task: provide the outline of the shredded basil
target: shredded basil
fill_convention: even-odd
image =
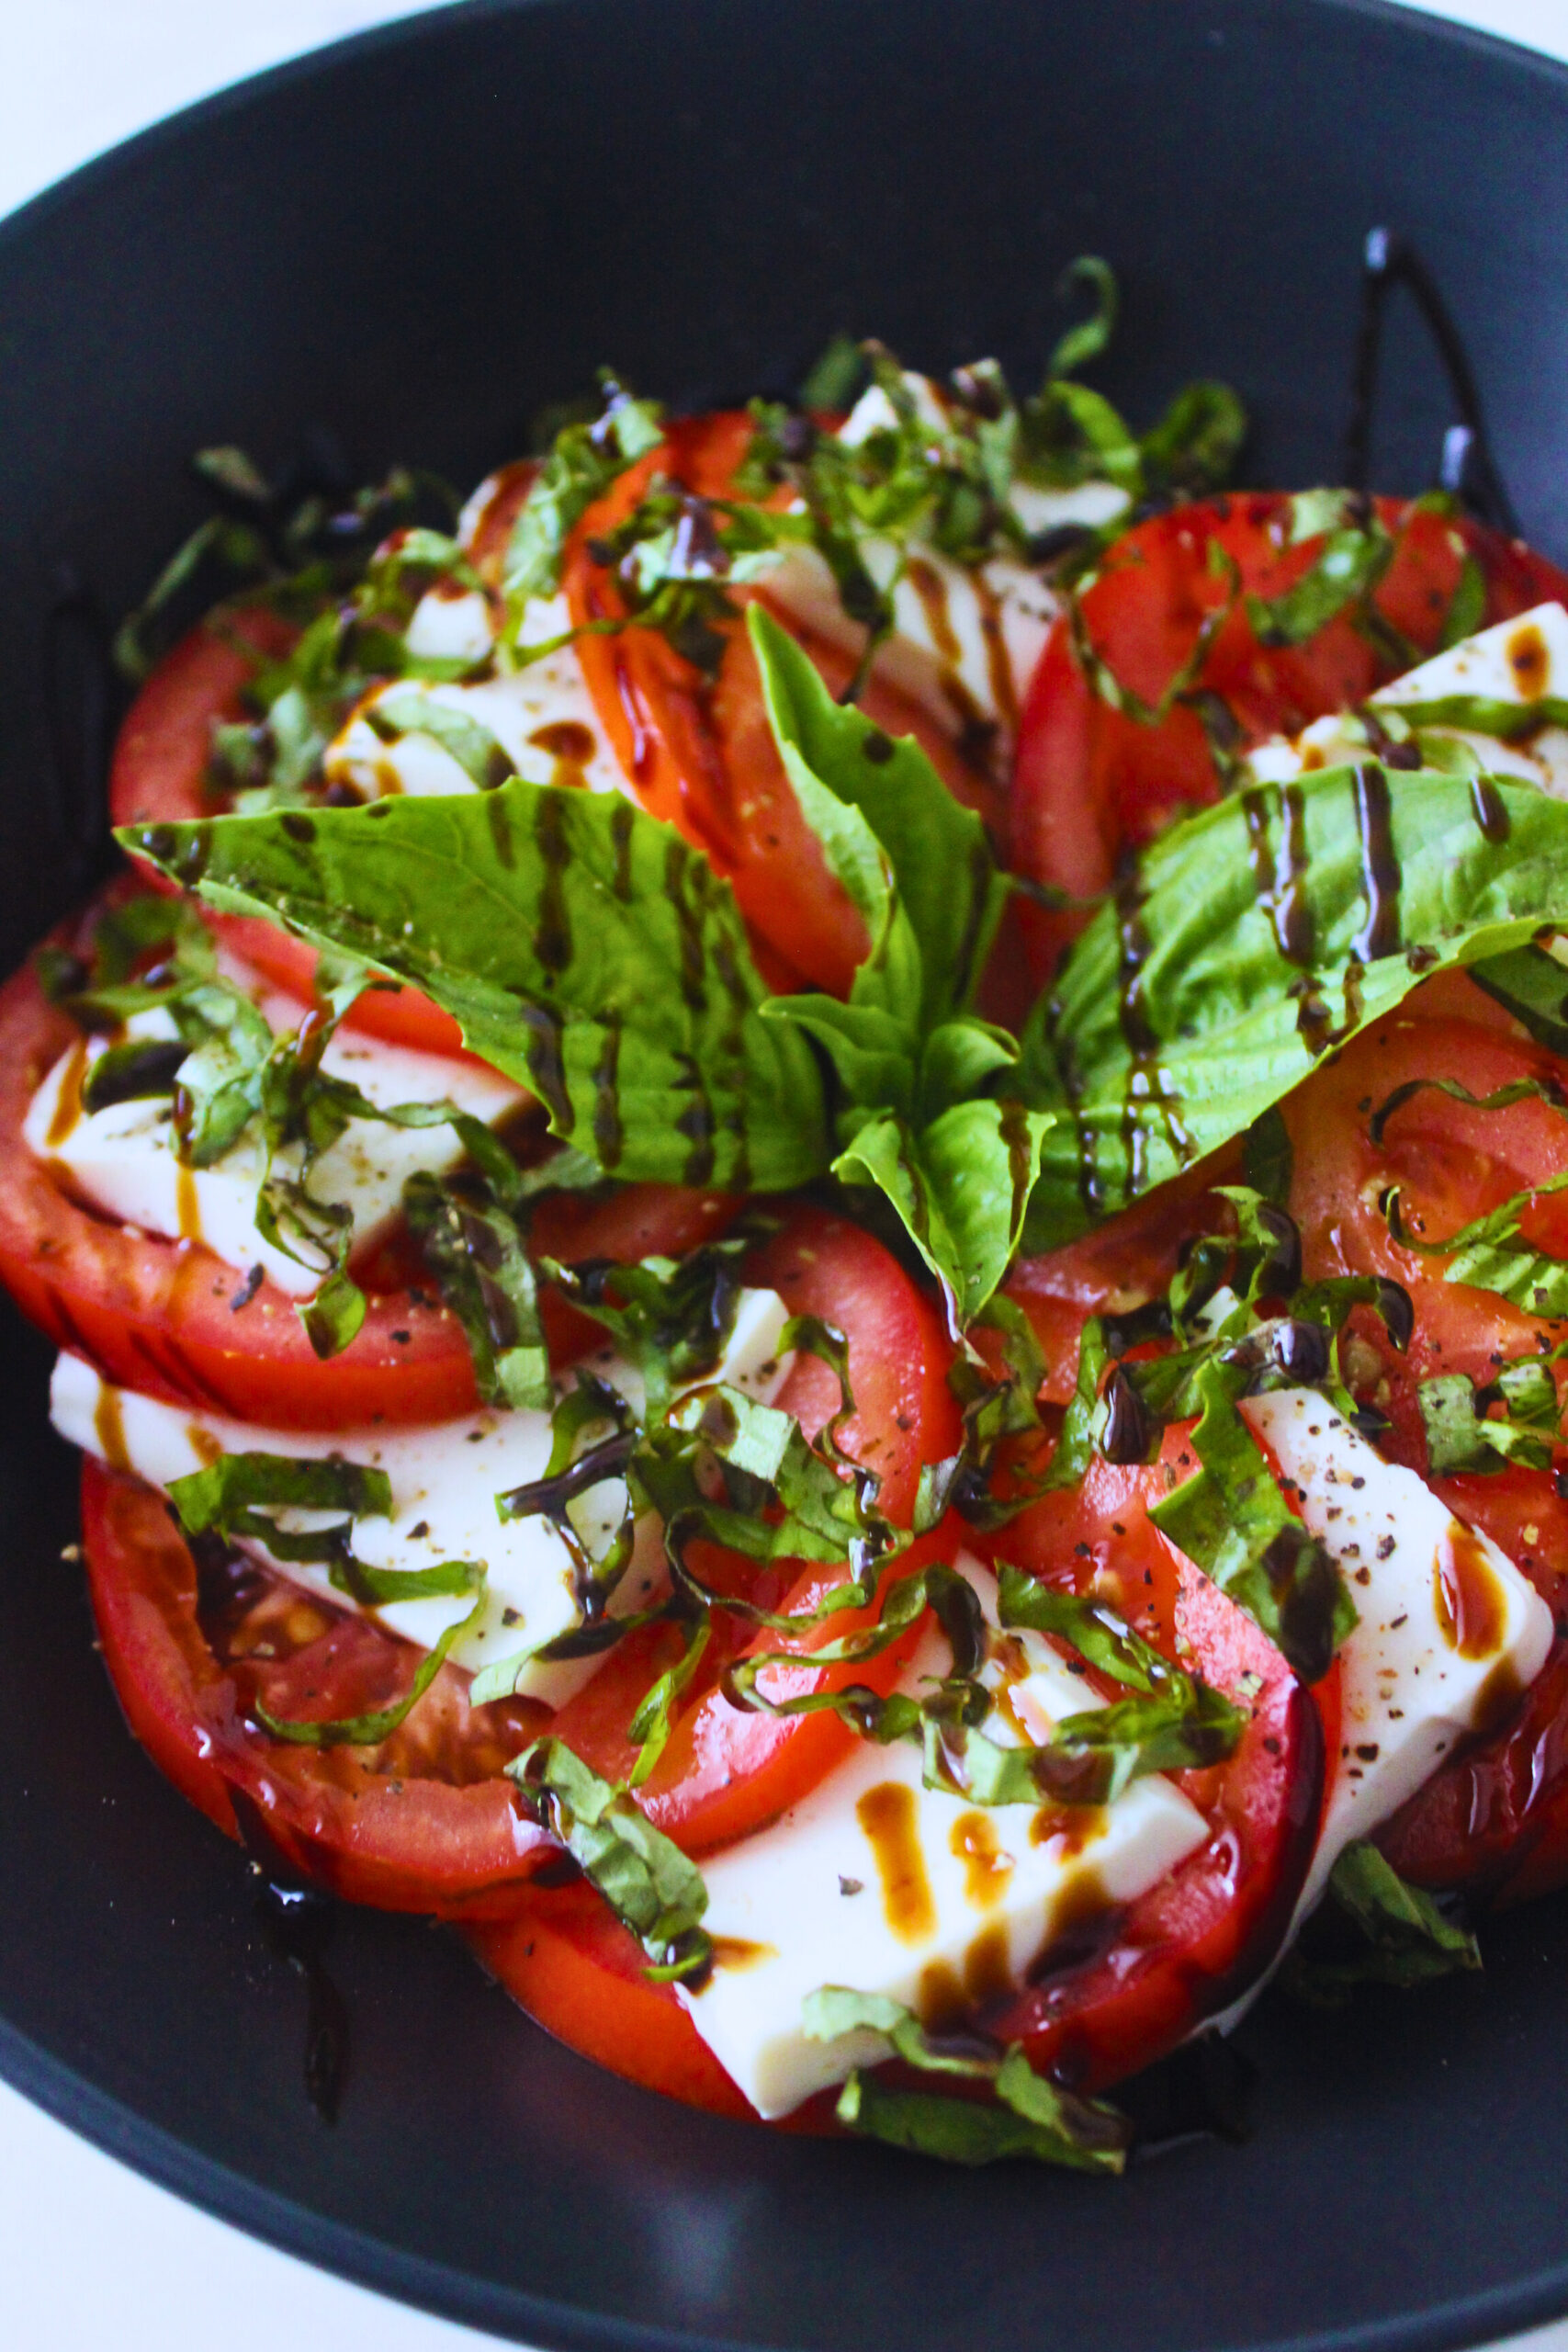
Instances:
[[[913,2013],[888,1997],[825,1985],[803,2002],[803,2028],[808,2039],[830,2041],[854,2032],[880,2034],[892,2054],[918,2072],[970,2083],[988,2098],[965,2098],[896,2090],[857,2069],[849,2075],[838,2104],[839,2120],[852,2131],[919,2153],[971,2165],[1021,2156],[1074,2168],[1118,2173],[1123,2169],[1133,2127],[1113,2105],[1063,2090],[1032,2069],[1019,2044],[999,2052],[977,2041],[960,2047],[934,2043]]]
[[[1337,1860],[1322,1905],[1280,1971],[1280,1984],[1298,1997],[1317,2007],[1342,2007],[1358,1985],[1371,1982],[1410,1988],[1459,1971],[1479,1970],[1483,1962],[1474,1936],[1452,1918],[1431,1894],[1403,1881],[1373,1844],[1356,1840]]]
[[[700,1871],[670,1839],[653,1826],[632,1798],[597,1775],[558,1738],[538,1739],[505,1768],[540,1823],[559,1839],[619,1919],[637,1936],[650,1962],[649,1973],[660,1981],[698,1981],[711,1966],[712,1941],[700,1925],[708,1897]]]
[[[1562,1438],[1562,1419],[1551,1357],[1536,1356],[1501,1364],[1492,1380],[1482,1384],[1461,1373],[1423,1380],[1417,1393],[1431,1473],[1439,1476],[1468,1473],[1494,1474],[1511,1464],[1535,1470],[1550,1469]]]

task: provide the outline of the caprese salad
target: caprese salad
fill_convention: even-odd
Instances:
[[[1568,1493],[1560,1409],[1568,1282],[1568,576],[1442,496],[1224,491],[1246,424],[1225,387],[1191,385],[1142,437],[1077,378],[1109,327],[1109,277],[1080,266],[1098,307],[1026,401],[987,362],[934,383],[873,346],[837,348],[798,403],[674,419],[617,384],[439,527],[412,512],[417,483],[290,504],[235,450],[206,453],[222,503],[121,639],[144,677],[113,762],[112,811],[130,867],[0,992],[0,1277],[58,1346],[53,1420],[83,1452],[83,1548],[105,1659],[132,1732],[184,1793],[287,1883],[452,1920],[536,2019],[620,2074],[724,2114],[863,2134],[968,2164],[1017,2155],[1115,2171],[1132,2136],[1114,2086],[1239,2013],[1277,1971],[1312,1998],[1477,1965],[1472,1915],[1568,1880]],[[153,643],[203,564],[226,560],[239,582],[167,650]]]

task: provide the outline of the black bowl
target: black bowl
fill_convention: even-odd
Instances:
[[[405,456],[466,481],[514,447],[525,418],[612,358],[637,385],[692,406],[794,380],[834,330],[873,331],[930,367],[993,350],[1027,379],[1059,326],[1050,289],[1075,252],[1109,254],[1127,293],[1108,390],[1141,419],[1192,372],[1231,377],[1255,413],[1250,476],[1302,483],[1334,473],[1344,414],[1362,234],[1387,220],[1418,239],[1464,326],[1523,526],[1554,555],[1568,553],[1568,72],[1467,33],[1348,0],[560,0],[492,1],[403,24],[246,85],[130,143],[0,227],[0,732],[7,776],[0,836],[0,964],[18,959],[90,863],[95,612],[125,608],[198,509],[183,461],[200,444],[233,439],[275,461],[321,421],[366,472]],[[1198,2140],[1106,2186],[1017,2168],[964,2177],[858,2145],[813,2144],[704,2119],[619,2085],[547,2041],[440,1932],[363,1913],[340,1921],[331,1964],[352,2017],[353,2058],[340,2121],[329,2130],[301,2088],[306,1992],[265,1941],[244,1866],[129,1743],[95,1655],[78,1574],[56,1558],[74,1529],[73,1465],[44,1428],[45,1350],[13,1323],[3,1366],[4,1640],[0,1642],[0,2070],[72,2124],[186,2194],[285,2245],[413,2300],[549,2345],[939,2346],[984,2341],[1127,2352],[1253,2345],[1439,2347],[1517,2329],[1568,2308],[1568,1908],[1560,1901],[1495,1923],[1485,1974],[1323,2020],[1267,2002],[1243,2037],[1262,2071],[1261,2121],[1247,2145]],[[1428,483],[1450,405],[1420,334],[1395,319],[1373,479],[1393,490]]]

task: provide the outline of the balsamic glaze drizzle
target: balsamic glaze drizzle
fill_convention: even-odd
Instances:
[[[1460,418],[1445,435],[1440,473],[1441,485],[1460,495],[1479,516],[1510,536],[1518,536],[1518,524],[1492,451],[1475,378],[1462,338],[1435,278],[1416,249],[1399,232],[1379,225],[1369,232],[1364,243],[1360,315],[1353,366],[1350,401],[1343,446],[1341,477],[1348,489],[1365,492],[1370,488],[1371,444],[1383,322],[1388,298],[1394,286],[1404,286],[1413,298],[1440,357]]]

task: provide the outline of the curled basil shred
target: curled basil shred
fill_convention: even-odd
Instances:
[[[1083,2170],[1120,2173],[1124,2167],[1133,2127],[1112,2104],[1064,2090],[1032,2070],[1019,2044],[1001,2051],[971,2037],[962,2045],[934,2042],[911,2011],[889,1997],[827,1985],[808,1996],[803,2005],[803,2027],[807,2038],[829,2042],[851,2033],[874,2033],[885,2040],[890,2053],[919,2073],[970,2086],[971,2096],[895,2089],[857,2068],[849,2075],[838,2103],[838,2119],[852,2131],[917,2153],[972,2165],[1019,2156]]]

